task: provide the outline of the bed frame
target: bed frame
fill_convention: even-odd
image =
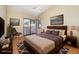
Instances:
[[[47,26],[47,29],[56,29],[61,30],[65,30],[65,33],[63,34],[67,35],[67,26],[66,25],[64,26]]]
[[[25,41],[24,40],[24,44],[27,48],[27,50],[29,50],[31,54],[39,54],[36,50]],[[67,35],[67,26],[47,26],[47,29],[56,29],[65,30],[65,35]],[[47,54],[54,54],[58,53],[61,48],[63,47],[64,43],[63,41],[58,47],[56,47]]]

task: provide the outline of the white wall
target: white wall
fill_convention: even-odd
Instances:
[[[4,35],[6,35],[6,30],[7,22],[6,24],[7,20],[6,15],[7,17],[6,12],[6,6],[2,5],[0,5],[0,17],[2,17],[5,21],[5,31]]]
[[[45,27],[49,25],[50,25],[50,17],[56,16],[57,15],[64,14],[64,25],[72,26],[76,26],[79,27],[79,6],[53,6],[50,8],[45,12],[39,16],[39,20],[40,18],[42,22],[42,26]],[[78,47],[79,45],[79,35],[77,36],[78,38],[78,42],[77,40],[78,43]]]
[[[48,9],[45,13],[41,14],[39,17],[42,21],[42,23],[44,27],[48,25],[50,25],[50,17],[56,16],[57,15],[64,14],[64,25],[70,25],[79,26],[79,6],[52,6],[52,7]]]
[[[8,25],[10,21],[10,18],[16,18],[20,19],[20,26],[15,26],[16,30],[19,32],[23,33],[23,19],[26,18],[33,19],[35,18],[31,16],[31,15],[23,13],[18,11],[18,8],[17,10],[13,10],[11,7],[7,7],[7,15]]]

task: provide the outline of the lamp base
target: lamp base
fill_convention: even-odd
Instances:
[[[70,31],[70,35],[73,36],[73,31]]]

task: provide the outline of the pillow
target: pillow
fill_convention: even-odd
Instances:
[[[47,34],[51,34],[52,31],[48,30],[46,32]]]
[[[54,31],[59,31],[59,36],[60,36],[64,35],[65,31],[66,30],[56,30]]]
[[[45,33],[47,30],[52,31],[56,29],[45,29]]]
[[[59,35],[59,31],[52,31],[51,34],[55,35]]]
[[[65,34],[65,30],[61,30],[59,33],[59,36],[65,35],[64,32]]]
[[[48,29],[44,31],[47,32],[45,33],[51,34],[52,31],[54,31],[54,29]]]

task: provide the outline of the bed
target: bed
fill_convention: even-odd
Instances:
[[[54,34],[52,35],[45,32],[39,34],[37,34],[26,36],[24,37],[25,41],[24,39],[24,44],[31,53],[35,54],[39,53],[40,54],[47,54],[54,53],[58,53],[59,50],[63,47],[65,39],[63,36],[55,35]],[[59,29],[64,30],[65,30],[64,33],[66,36],[67,34],[67,26],[47,26],[47,29],[54,29],[61,30]]]

